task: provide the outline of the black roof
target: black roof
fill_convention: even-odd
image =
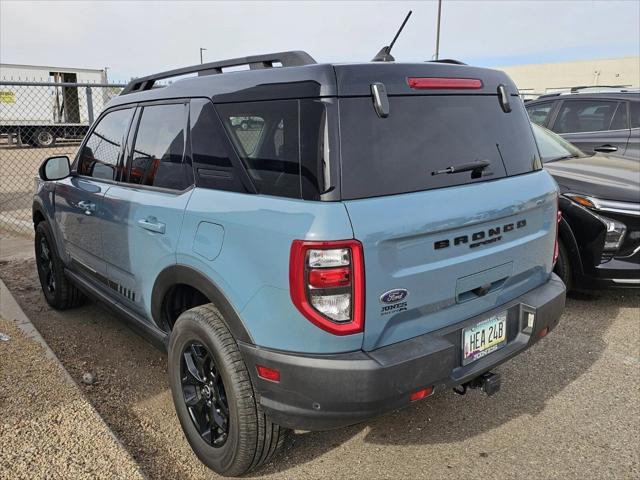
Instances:
[[[111,101],[109,107],[117,105],[175,98],[206,97],[218,102],[253,101],[271,99],[331,97],[340,96],[367,96],[371,94],[370,85],[374,82],[383,82],[389,95],[400,95],[442,93],[442,90],[418,91],[411,89],[407,83],[407,77],[445,77],[482,79],[482,89],[472,90],[448,90],[447,93],[471,93],[496,94],[498,85],[503,84],[511,95],[518,95],[517,87],[504,72],[453,63],[429,62],[418,63],[374,62],[347,64],[317,64],[305,52],[283,52],[279,54],[264,55],[207,64],[162,73],[134,80],[126,87],[122,94]],[[161,88],[153,88],[156,80],[172,77],[175,72],[179,74],[198,73],[198,76],[181,79]],[[222,72],[226,63],[241,61],[251,66],[250,70]],[[279,61],[283,67],[272,67],[269,63],[274,55],[284,54],[295,53],[294,60]]]

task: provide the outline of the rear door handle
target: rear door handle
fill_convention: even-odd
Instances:
[[[95,210],[96,206],[95,204],[88,201],[81,201],[77,203],[77,207],[82,210],[83,210],[86,215],[91,215]]]
[[[594,151],[599,152],[606,153],[610,153],[618,151],[618,147],[610,144],[605,144],[598,146],[594,147]]]
[[[164,223],[160,222],[154,217],[147,217],[146,219],[142,219],[138,220],[138,225],[142,228],[157,233],[164,234],[166,230],[166,226]]]

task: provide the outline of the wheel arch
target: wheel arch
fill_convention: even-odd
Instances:
[[[202,293],[221,313],[224,321],[236,340],[253,344],[253,340],[235,309],[220,288],[210,279],[193,267],[178,264],[167,267],[158,276],[153,287],[151,299],[151,311],[152,317],[158,326],[162,325],[163,308],[167,295],[175,285],[185,285],[195,289]]]
[[[563,217],[560,223],[559,235],[559,240],[562,241],[569,255],[569,261],[574,273],[583,273],[582,261],[576,238],[567,220]]]

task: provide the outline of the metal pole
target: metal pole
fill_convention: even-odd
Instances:
[[[435,60],[439,60],[439,52],[440,34],[441,14],[441,10],[442,0],[438,0],[438,4],[437,23],[437,30],[436,43]]]
[[[203,64],[203,53],[201,52],[208,49],[200,47],[200,64]]]
[[[92,90],[90,86],[87,86],[86,89],[87,108],[88,112],[88,116],[89,124],[93,124],[94,120],[93,102],[92,97]]]

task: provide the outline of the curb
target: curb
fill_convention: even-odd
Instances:
[[[137,468],[142,478],[148,478],[140,467],[138,463],[95,408],[91,402],[87,399],[82,390],[69,373],[23,311],[1,278],[0,280],[0,316],[6,320],[13,323],[29,338],[40,344],[43,349],[46,356],[54,362],[62,373],[65,380],[77,389],[95,415],[104,426],[109,433],[116,444],[120,446],[123,451]]]

